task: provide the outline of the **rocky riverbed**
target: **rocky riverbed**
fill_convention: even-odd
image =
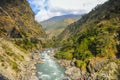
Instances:
[[[34,50],[36,51],[32,51],[30,54],[31,58],[31,60],[25,63],[24,66],[26,70],[23,72],[25,76],[26,77],[24,77],[20,80],[39,80],[36,75],[37,69],[36,71],[36,66],[34,65],[38,64],[43,63],[40,58],[40,51],[39,50]]]
[[[82,70],[76,67],[75,68],[74,61],[62,60],[58,60],[58,62],[60,65],[65,67],[66,69],[65,74],[66,74],[73,80],[120,80],[120,69],[119,65],[120,67],[120,63],[119,61],[115,59],[113,60],[106,59],[100,60],[98,57],[97,59],[93,59],[89,61],[86,67],[86,70]]]
[[[81,75],[80,73],[80,69],[76,67],[75,68],[74,61],[64,60],[58,60],[58,62],[60,65],[65,67],[66,68],[65,73],[66,74],[73,80],[79,80]]]
[[[69,76],[72,80],[79,80],[80,78],[81,73],[80,75],[80,69],[75,66],[74,61],[76,60],[71,61],[69,60],[65,60],[61,59],[59,60],[54,57],[55,54],[49,54],[50,57],[55,60],[62,66],[65,68],[65,74]],[[57,49],[56,48],[56,50],[57,50]],[[66,78],[66,80],[67,80],[67,79]],[[69,79],[68,78],[68,80],[69,80]]]
[[[51,57],[49,59],[48,55],[46,59],[45,57],[45,61],[47,61],[45,64],[44,63],[43,62],[41,58],[40,60],[40,54],[43,52],[37,51],[33,51],[31,54],[31,59],[30,61],[25,63],[25,65],[26,69],[24,73],[25,75],[25,77],[20,80],[40,80],[38,79],[42,80],[39,78],[40,79],[36,78],[39,76],[36,77],[36,72],[39,73],[37,72],[42,73],[37,70],[39,69],[36,69],[35,63],[36,64],[40,64],[42,63],[44,64],[43,65],[39,65],[38,67],[43,66],[45,65],[45,66],[49,64],[53,66],[54,68],[55,66],[51,64],[55,63],[54,64],[56,65],[58,63],[53,62],[56,61],[62,66],[65,67],[66,71],[65,69],[65,74],[69,76],[72,80],[100,80],[102,79],[107,80],[111,80],[111,79],[115,80],[119,80],[120,78],[120,62],[115,59],[111,60],[108,59],[94,58],[90,60],[89,61],[86,67],[86,70],[81,70],[81,69],[76,67],[75,64],[75,60],[69,61],[71,60],[62,60],[64,59],[58,60],[54,58],[54,52],[53,54],[49,53],[47,54]],[[71,80],[69,79],[65,78],[67,79],[62,79],[65,80]],[[47,66],[49,67],[47,68],[46,67],[45,70],[49,68],[51,67]],[[40,70],[41,71],[41,68],[44,69],[45,68],[43,68],[41,67]],[[47,62],[49,63],[47,64],[46,64]],[[51,62],[52,60],[52,63],[49,62]],[[49,79],[44,79],[47,80]],[[43,76],[43,73],[42,74]]]

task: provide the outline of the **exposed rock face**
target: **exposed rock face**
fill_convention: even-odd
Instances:
[[[71,77],[72,80],[76,80],[79,79],[80,75],[81,77],[80,73],[80,69],[76,67],[66,67],[66,69],[65,74],[66,74]]]
[[[78,80],[80,78],[81,74],[80,73],[80,69],[72,65],[71,66],[72,61],[62,60],[58,60],[58,63],[60,63],[60,65],[65,67],[66,68],[65,75],[66,73],[69,77],[70,76],[71,79],[74,80]]]
[[[87,66],[87,69],[85,70],[81,70],[81,69],[76,67],[72,65],[71,64],[72,61],[63,60],[59,60],[58,63],[59,63],[66,68],[65,74],[66,74],[73,80],[119,80],[120,78],[120,69],[119,65],[120,67],[120,62],[116,60],[111,60],[113,61],[106,59],[105,61],[103,58],[103,61],[98,61],[101,59],[99,59],[95,61],[95,59],[92,60],[91,59]]]
[[[101,59],[97,58],[95,59],[89,60],[87,68],[88,70],[88,72],[93,73],[99,71],[104,65],[108,63],[109,60],[107,59]]]
[[[107,80],[119,80],[120,76],[119,78],[120,74],[120,70],[119,72],[120,66],[119,68],[120,62],[117,62],[117,60],[111,60],[113,61],[108,60],[104,61],[101,61],[103,62],[97,61],[94,62],[98,64],[94,64],[96,65],[89,63],[88,66],[88,70],[90,71],[91,69],[91,72],[89,72],[91,74],[88,76],[88,80],[89,79],[97,80],[95,79],[100,80],[102,79]]]

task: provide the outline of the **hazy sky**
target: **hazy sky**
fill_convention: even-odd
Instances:
[[[104,2],[108,0],[28,0],[28,3],[29,1],[31,7],[35,13],[35,19],[40,22],[41,21],[46,20],[52,17],[57,16],[69,14],[80,14],[87,13],[93,9],[96,5],[104,3]]]

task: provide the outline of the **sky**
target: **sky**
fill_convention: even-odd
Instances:
[[[55,16],[58,16],[70,14],[84,14],[90,12],[93,8],[99,4],[102,4],[108,0],[28,0],[28,3],[29,1],[31,7],[35,14],[35,19],[39,22],[43,21]]]

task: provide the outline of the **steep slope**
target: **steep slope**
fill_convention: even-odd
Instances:
[[[40,42],[39,38],[44,38],[46,37],[46,33],[45,32],[42,28],[42,26],[37,23],[34,19],[34,14],[29,6],[28,2],[25,0],[2,0],[0,3],[0,80],[8,79],[11,80],[25,80],[22,78],[26,77],[27,73],[26,73],[27,71],[26,66],[29,66],[26,64],[29,60],[30,62],[30,54],[27,54],[31,51],[36,49],[40,49],[42,48],[41,41]],[[30,72],[29,74],[31,74]],[[30,80],[29,78],[28,80]]]
[[[90,24],[97,24],[101,22],[99,21],[110,20],[114,18],[118,18],[116,19],[119,20],[119,13],[118,15],[119,11],[119,5],[118,7],[119,3],[117,5],[117,3],[113,1],[112,0],[110,4],[110,2],[105,4],[96,6],[97,7],[93,9],[90,13],[83,16],[82,19],[81,19],[78,21],[70,25],[65,29],[67,30],[65,30],[61,33],[59,37],[61,37],[63,40],[65,36],[64,35],[64,34],[68,34],[67,38],[68,37],[70,37],[78,34],[82,32],[83,30],[84,29],[89,28],[89,25],[91,28]],[[115,3],[112,3],[113,2]]]
[[[18,1],[14,0],[3,0],[5,1],[1,1],[0,6],[0,18],[1,16],[0,21],[0,36],[3,37],[1,36],[8,37],[13,37],[17,38],[17,37],[21,38],[19,37],[34,37],[32,36],[36,37],[45,36],[45,33],[43,29],[42,31],[42,27],[34,20],[34,14],[29,6],[29,5],[26,0],[22,0]]]
[[[73,15],[71,14],[69,15],[57,16],[45,21],[41,22],[42,25],[46,31],[46,32],[49,36],[51,38],[54,36],[56,36],[62,32],[66,27],[68,25],[76,21],[81,18],[81,15]]]
[[[22,72],[25,70],[24,65],[25,62],[30,60],[29,55],[30,54],[27,54],[23,51],[21,50],[16,46],[12,43],[10,42],[12,41],[3,40],[1,41],[0,42],[0,49],[1,47],[0,52],[0,73],[9,79],[14,80],[20,78],[21,75],[23,78],[24,74],[23,76]],[[20,71],[21,69],[21,72]]]
[[[88,14],[84,15],[81,19],[74,23],[69,25],[57,38],[56,42],[62,44],[63,47],[57,52],[56,53],[55,57],[61,59],[65,59],[73,61],[76,66],[80,68],[81,72],[81,74],[80,78],[85,79],[96,80],[106,79],[104,80],[114,79],[119,80],[120,78],[120,74],[119,76],[120,70],[119,64],[120,66],[120,29],[120,0],[109,0],[109,1],[103,4],[98,6],[94,9]],[[112,64],[113,66],[113,67],[111,66]],[[109,74],[106,74],[107,73]]]

